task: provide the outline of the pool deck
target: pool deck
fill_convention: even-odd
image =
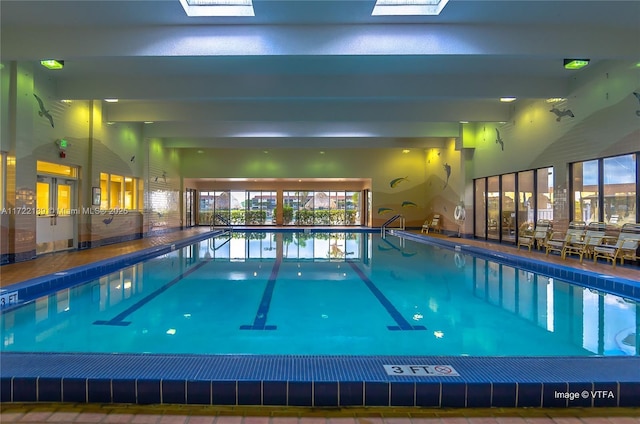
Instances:
[[[523,407],[640,407],[640,357],[527,358],[421,357],[271,357],[267,356],[127,355],[14,354],[5,352],[2,356],[0,399],[4,416],[12,402],[45,402],[121,404],[195,404],[239,406],[258,405],[317,408],[370,407],[431,407],[448,408]],[[31,261],[0,267],[2,287],[19,286],[26,280],[32,280],[109,261],[117,262],[145,251],[152,253],[177,246],[189,240],[207,237],[210,228],[196,228],[99,248],[46,255]],[[575,258],[563,259],[505,245],[474,240],[420,235],[418,231],[410,231],[412,237],[429,238],[438,243],[460,245],[467,249],[517,256],[538,263],[554,263],[562,267],[636,282],[640,282],[640,268],[636,265],[616,266],[586,261],[582,264]],[[389,376],[384,372],[383,365],[412,365],[425,363],[453,367],[461,376]],[[570,399],[557,397],[557,393],[592,393],[584,398]],[[504,422],[495,420],[480,421],[458,416],[461,421],[446,421],[435,415],[436,422]],[[16,412],[16,422],[27,421],[28,412]],[[164,415],[154,416],[147,422],[167,422]],[[216,424],[221,424],[222,415],[217,415]],[[333,419],[326,416],[316,424]],[[365,421],[357,416],[348,420]],[[599,422],[623,422],[617,419]],[[188,417],[179,422],[193,422]]]

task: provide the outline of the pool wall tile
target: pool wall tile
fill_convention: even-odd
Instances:
[[[161,387],[160,380],[153,380],[138,379],[136,382],[136,386],[137,404],[161,404]]]
[[[0,402],[11,402],[12,398],[12,382],[10,377],[2,377],[0,380]]]
[[[73,378],[62,378],[62,402],[78,402],[87,403],[87,379]]]
[[[593,405],[595,407],[614,407],[618,406],[619,396],[619,389],[617,383],[601,383],[595,382],[593,390],[594,390]]]
[[[288,405],[293,406],[313,406],[313,391],[312,382],[289,381],[288,384]]]
[[[113,379],[112,382],[112,395],[114,403],[137,403],[136,388],[136,380]]]
[[[568,406],[573,407],[591,407],[593,403],[592,394],[593,388],[593,384],[589,383],[570,383],[569,386],[568,391],[575,394],[577,393],[580,395],[574,397],[574,400],[569,400]]]
[[[447,384],[442,384],[442,392],[441,407],[453,407],[464,408],[466,405],[466,390],[467,388],[465,383],[451,383]]]
[[[105,379],[89,379],[87,383],[87,388],[88,402],[105,403],[112,403],[112,389],[111,380]]]
[[[385,382],[365,382],[365,406],[389,406],[390,402],[390,387],[389,383]]]
[[[415,406],[415,383],[411,382],[392,382],[390,385],[390,402],[391,406]]]
[[[164,404],[186,404],[186,381],[182,380],[161,380],[161,392],[162,396],[161,401]]]
[[[13,401],[16,402],[24,401],[27,402],[33,402],[37,401],[37,382],[36,378],[25,378],[15,377],[13,380]]]
[[[416,406],[421,407],[439,407],[441,404],[441,383],[427,383],[417,382],[416,385]]]
[[[640,382],[619,382],[619,398],[620,396],[619,405],[621,407],[636,407],[640,406]]]
[[[211,391],[212,389],[212,405],[237,405],[236,381],[213,381]]]
[[[263,381],[263,405],[280,406],[287,406],[287,382],[283,381]]]
[[[186,381],[186,390],[187,404],[192,404],[209,405],[212,403],[211,396],[211,382],[207,381]]]
[[[259,381],[238,381],[237,386],[237,399],[238,405],[262,405],[262,383]]]
[[[38,398],[38,402],[62,402],[62,384],[61,379],[57,378],[44,378],[40,377],[37,382]]]
[[[564,393],[568,393],[568,383],[543,383],[543,407],[568,407],[568,398],[562,397],[561,395],[559,398],[557,394]]]
[[[364,406],[364,382],[339,382],[339,398],[340,396],[339,405],[342,406]]]
[[[492,383],[492,407],[515,407],[516,405],[517,387],[515,383]]]
[[[492,388],[491,383],[467,383],[467,392],[466,396],[467,402],[466,407],[476,407],[487,408],[492,406]]]
[[[542,383],[519,383],[517,386],[517,407],[542,407]]]
[[[338,382],[314,382],[313,394],[314,398],[314,406],[321,407],[335,407],[339,405],[338,400]]]

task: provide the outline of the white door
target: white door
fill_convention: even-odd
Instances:
[[[75,181],[59,177],[37,176],[37,207],[36,230],[36,253],[40,254],[71,249],[75,246],[76,209],[75,202]]]

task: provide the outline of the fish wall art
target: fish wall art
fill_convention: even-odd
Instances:
[[[391,188],[394,188],[400,184],[400,183],[408,181],[408,177],[409,176],[405,177],[396,178],[390,181],[390,183],[389,183]]]

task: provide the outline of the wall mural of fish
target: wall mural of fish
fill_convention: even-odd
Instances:
[[[381,208],[378,208],[378,214],[381,215],[383,215],[391,212],[394,210],[391,208],[383,207],[379,207]]]
[[[444,170],[445,170],[446,176],[445,184],[443,187],[443,191],[448,185],[449,180],[451,173],[451,166],[447,163],[446,162],[443,166]]]
[[[408,179],[408,175],[407,177],[404,177],[396,178],[390,181],[390,183],[389,183],[391,188],[394,188],[401,183],[405,181],[409,181]]]
[[[403,201],[401,205],[402,208],[411,207],[417,207],[418,205],[413,202],[409,201]]]

